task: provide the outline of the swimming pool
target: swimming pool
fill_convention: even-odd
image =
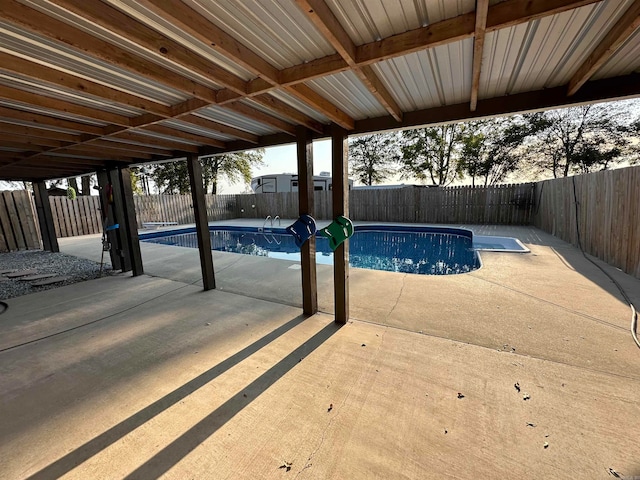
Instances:
[[[471,231],[458,228],[434,227],[402,227],[374,225],[370,226],[356,226],[354,234],[349,243],[349,263],[351,267],[417,274],[442,275],[466,273],[480,268],[481,264],[477,251],[473,247],[473,236]],[[245,227],[226,227],[210,227],[212,250],[295,261],[300,262],[300,252],[293,239],[282,227],[260,232],[257,228]],[[197,240],[194,227],[166,232],[153,232],[140,234],[140,239],[147,242],[197,248]],[[326,238],[318,235],[316,239],[316,261],[320,264],[333,264],[333,254]]]

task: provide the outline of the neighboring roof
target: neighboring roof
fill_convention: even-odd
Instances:
[[[88,173],[108,164],[129,164],[295,142],[296,126],[311,128],[316,138],[327,136],[332,122],[355,134],[587,102],[640,96],[640,1],[636,0],[476,0],[461,0],[449,2],[438,0],[182,0],[111,0],[103,1],[67,0],[3,0],[0,19],[0,180],[35,180]]]

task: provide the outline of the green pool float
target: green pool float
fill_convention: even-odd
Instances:
[[[337,216],[331,224],[326,227],[319,230],[322,235],[328,238],[330,248],[334,251],[347,239],[353,235],[354,231],[353,223],[347,217],[341,216]]]

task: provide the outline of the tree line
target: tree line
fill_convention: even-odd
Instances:
[[[350,140],[349,159],[352,174],[360,184],[371,185],[383,182],[396,174],[401,179],[414,179],[426,184],[446,186],[457,180],[469,179],[472,185],[492,185],[502,182],[511,174],[518,173],[531,179],[541,176],[557,178],[575,174],[607,169],[624,162],[637,164],[640,154],[640,119],[630,120],[634,103],[622,102],[617,104],[588,105],[501,118],[485,119],[402,131],[361,136]]]

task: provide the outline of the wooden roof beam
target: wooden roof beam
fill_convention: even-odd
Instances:
[[[445,20],[356,47],[356,65],[360,67],[366,65],[451,43],[472,37],[475,32],[475,13],[466,14]],[[486,32],[492,32],[500,29],[514,26],[602,1],[598,0],[507,0],[488,8]],[[285,86],[296,85],[317,78],[349,70],[349,64],[338,54],[334,54],[290,67],[280,71],[280,85]],[[255,95],[267,93],[275,87],[261,79],[249,81],[248,94]],[[236,100],[239,95],[224,89],[218,92],[219,105]]]
[[[5,133],[0,130],[0,140],[2,143],[1,147],[10,148],[14,145],[22,145],[26,147],[30,146],[51,147],[61,147],[71,144],[56,140],[27,135],[23,135],[16,133],[11,134],[9,133]],[[24,148],[24,150],[29,150],[29,148]],[[20,148],[18,147],[13,147],[14,148]]]
[[[619,19],[596,48],[592,52],[585,61],[578,69],[570,81],[567,94],[572,96],[598,71],[600,67],[606,63],[617,50],[633,33],[640,25],[640,0],[636,0]]]
[[[67,73],[63,71],[36,63],[8,53],[0,52],[0,69],[33,79],[39,80],[71,91],[78,92],[117,103],[164,116],[168,116],[172,113],[170,107],[111,87],[87,80],[81,77]]]
[[[76,104],[66,101],[46,96],[42,94],[38,94],[11,87],[0,85],[0,98],[24,103],[28,105],[32,105],[47,109],[77,115],[91,120],[95,120],[105,123],[128,127],[130,124],[130,118],[126,116],[99,110],[95,108]]]
[[[100,149],[101,148],[109,151],[120,152],[125,151],[129,152],[144,153],[152,155],[164,156],[169,157],[173,155],[173,150],[169,149],[165,149],[158,146],[151,146],[141,145],[137,143],[126,143],[104,139],[92,142],[91,147]]]
[[[82,139],[81,135],[77,135],[61,132],[54,130],[46,129],[11,123],[4,120],[0,120],[0,132],[4,134],[11,134],[42,139],[57,140],[64,142],[73,143]]]
[[[75,49],[119,67],[196,97],[207,99],[215,104],[216,99],[216,90],[204,86],[169,69],[134,56],[129,52],[123,49],[70,25],[24,5],[15,0],[3,0],[3,7],[0,11],[0,19],[13,23],[38,35],[47,37],[55,41],[60,42]]]
[[[487,19],[489,4],[489,0],[476,0],[475,26],[472,73],[472,81],[470,105],[470,109],[472,112],[476,110],[478,98],[482,61]]]
[[[6,107],[0,106],[0,120],[4,122],[13,121],[17,124],[25,123],[39,127],[50,127],[54,129],[77,132],[89,135],[101,135],[103,132],[103,127],[54,117],[48,115],[38,114]]]
[[[270,89],[280,87],[279,70],[265,60],[250,49],[225,32],[198,12],[182,2],[168,2],[160,0],[138,0],[148,9],[170,21],[200,41],[216,50],[260,78]],[[349,118],[346,122],[340,120],[345,128],[355,122],[349,116],[327,100],[319,102],[316,93],[308,99],[301,90],[293,94],[303,102],[312,106],[331,119],[336,110],[340,111],[338,118]],[[243,94],[232,90],[233,96],[229,97],[228,102],[241,98]]]
[[[399,122],[402,118],[402,111],[391,94],[370,66],[366,65],[361,68],[356,65],[356,47],[349,35],[323,0],[296,0],[297,4],[321,33],[331,44],[382,106]]]
[[[212,63],[208,60],[124,13],[102,2],[87,2],[83,0],[61,0],[56,2],[60,6],[115,32],[149,51],[157,53],[192,71],[216,82],[241,96],[247,95],[247,82]],[[238,49],[244,55],[250,57],[250,65],[259,64],[262,69],[269,69],[268,63],[234,40],[220,29],[202,17],[198,16],[181,26],[209,45],[209,37],[213,37],[216,46],[227,44],[227,48]],[[244,106],[234,108],[231,104],[228,108],[237,111],[242,110],[242,115],[291,134],[294,127],[279,119],[265,114],[259,110]],[[163,11],[169,11],[179,19],[193,12],[185,5],[177,2],[169,4],[163,1]],[[196,25],[202,23],[207,27],[206,35],[191,25],[194,20]],[[271,66],[271,72],[274,76],[274,81],[277,82],[277,70]],[[208,105],[201,104],[190,109],[194,111]],[[172,116],[177,116],[180,112],[174,110]]]
[[[133,162],[137,159],[152,159],[153,155],[142,153],[131,154],[129,155],[124,154],[122,150],[116,149],[111,149],[103,146],[83,145],[75,145],[55,150],[55,155],[73,155],[83,157],[85,156],[99,159],[103,158],[108,159],[116,158],[125,161]],[[37,158],[35,157],[29,157],[29,159]]]

